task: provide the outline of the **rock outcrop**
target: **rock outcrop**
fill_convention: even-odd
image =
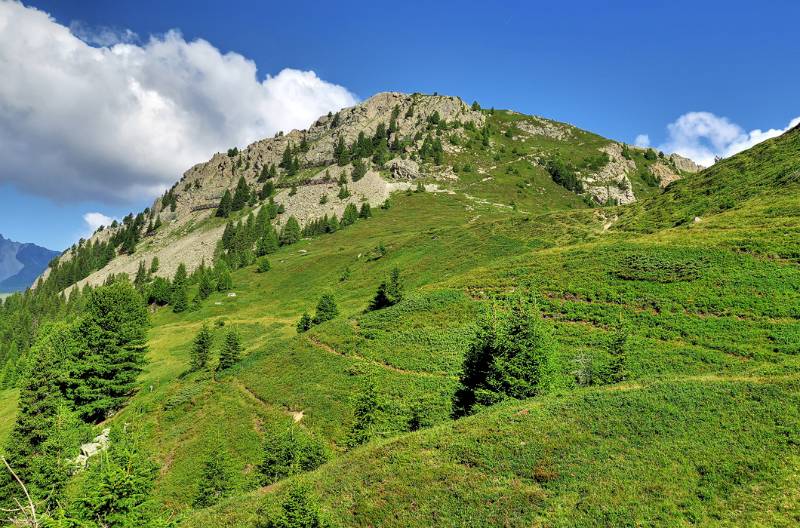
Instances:
[[[604,167],[595,173],[582,178],[584,188],[597,203],[604,204],[608,203],[623,204],[631,203],[636,200],[628,174],[636,170],[636,166],[634,162],[625,158],[622,154],[621,144],[612,143],[599,150],[608,154],[609,160]]]

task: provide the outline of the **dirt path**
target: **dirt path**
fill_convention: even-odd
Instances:
[[[368,363],[373,365],[399,374],[425,377],[442,378],[447,378],[456,379],[455,377],[444,374],[404,369],[375,360],[356,354],[345,354],[338,351],[329,345],[310,335],[306,335],[307,340],[315,347],[328,353]]]
[[[247,397],[262,406],[270,410],[275,410],[277,406],[265,400],[260,397],[240,381],[235,379],[234,383]],[[295,424],[301,422],[304,417],[304,410],[295,411],[288,409],[284,409],[282,411],[292,417]]]

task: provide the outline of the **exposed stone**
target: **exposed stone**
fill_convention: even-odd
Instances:
[[[403,159],[398,157],[390,160],[384,164],[384,168],[390,171],[391,176],[395,179],[400,180],[413,180],[421,177],[422,176],[419,170],[419,166],[415,161],[408,159]]]
[[[600,170],[582,179],[585,189],[596,202],[603,204],[611,202],[618,204],[625,204],[633,202],[637,199],[633,192],[631,183],[627,175],[637,169],[634,161],[623,158],[621,145],[617,143],[612,143],[599,149],[609,155],[609,162]]]
[[[692,160],[681,156],[675,153],[672,154],[670,154],[669,158],[673,163],[678,170],[690,173],[696,173],[706,168],[696,163]]]

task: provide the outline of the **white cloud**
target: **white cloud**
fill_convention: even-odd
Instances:
[[[702,165],[709,166],[713,164],[716,156],[728,157],[747,149],[767,139],[779,136],[800,123],[800,117],[793,119],[785,129],[771,129],[764,131],[757,129],[747,132],[743,128],[724,117],[720,117],[710,112],[690,112],[681,116],[675,121],[667,126],[668,136],[666,142],[658,147],[661,151],[674,152],[689,158]]]
[[[635,139],[634,144],[639,147],[649,147],[650,145],[650,140],[649,135],[645,134],[638,134]]]
[[[86,233],[84,234],[84,238],[88,238],[101,226],[109,227],[114,220],[115,219],[104,214],[97,212],[88,212],[83,215],[84,222],[86,223]]]
[[[314,72],[285,69],[259,82],[255,63],[236,53],[223,53],[204,40],[188,42],[176,30],[138,45],[134,35],[106,29],[91,33],[83,29],[78,32],[100,47],[91,46],[41,11],[13,2],[0,3],[0,183],[10,182],[26,190],[58,200],[128,200],[157,195],[174,182],[188,167],[232,146],[242,146],[281,130],[306,127],[321,115],[356,102],[356,97],[343,87],[323,81]]]

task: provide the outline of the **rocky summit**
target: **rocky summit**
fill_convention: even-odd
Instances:
[[[147,221],[137,228],[142,241],[133,251],[117,252],[113,259],[77,282],[77,286],[102,284],[111,274],[135,275],[141,262],[156,259],[162,264],[156,274],[170,278],[182,262],[191,271],[212,260],[225,225],[214,218],[225,191],[234,192],[241,178],[255,198],[268,180],[275,190],[267,197],[282,206],[274,222],[278,228],[293,216],[302,226],[320,217],[342,215],[348,204],[380,206],[397,190],[407,190],[420,181],[438,192],[462,192],[477,200],[491,200],[498,180],[514,180],[519,190],[496,207],[550,208],[550,202],[535,195],[572,192],[575,207],[631,203],[682,177],[703,169],[686,158],[622,144],[546,118],[498,110],[481,110],[454,96],[390,93],[380,93],[355,106],[318,118],[308,129],[283,132],[241,148],[233,148],[187,170],[177,183],[144,212]],[[115,224],[93,234],[86,244],[108,241],[127,227]],[[348,151],[359,147],[359,141],[370,144],[363,154],[336,156],[339,141]],[[297,167],[287,167],[284,158],[289,148]],[[255,214],[266,200],[257,200],[247,203]],[[365,165],[364,173],[353,177],[354,162]],[[60,259],[68,263],[77,248],[71,248]],[[146,228],[158,219],[159,229]],[[343,181],[348,195],[340,195]],[[552,189],[554,181],[563,191]]]

